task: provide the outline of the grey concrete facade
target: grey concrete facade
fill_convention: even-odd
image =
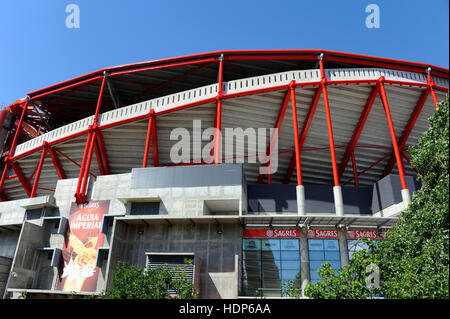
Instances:
[[[243,218],[264,216],[265,229],[280,227],[273,225],[271,217],[286,217],[287,224],[281,228],[300,228],[301,283],[303,288],[310,280],[308,243],[306,226],[327,228],[340,227],[339,243],[342,267],[349,262],[345,224],[341,219],[348,216],[356,225],[361,218],[371,217],[380,206],[384,209],[401,204],[401,196],[390,196],[384,191],[389,183],[392,192],[401,193],[395,189],[395,176],[381,181],[382,186],[356,188],[352,187],[342,187],[344,216],[335,216],[332,187],[321,185],[305,185],[305,212],[294,221],[290,216],[297,216],[298,210],[296,185],[246,185],[241,165],[203,166],[207,170],[202,176],[202,165],[192,171],[190,167],[133,169],[132,173],[100,176],[88,183],[88,201],[109,200],[109,208],[103,231],[105,235],[98,271],[97,294],[111,287],[115,267],[120,260],[144,268],[146,264],[146,253],[194,253],[200,262],[200,298],[238,298],[242,258],[242,240]],[[55,289],[61,265],[55,262],[58,251],[62,249],[70,208],[74,200],[77,179],[58,180],[54,195],[0,203],[0,226],[5,226],[0,235],[0,256],[12,258],[12,270],[18,275],[9,282],[10,296],[17,296],[18,292],[25,290],[34,291],[38,290],[47,294],[60,293]],[[148,202],[158,203],[156,212],[150,214],[134,213],[133,203],[143,203]],[[374,219],[373,225],[370,221],[365,224],[375,228],[389,220]],[[320,221],[324,216],[331,216],[327,225]],[[322,223],[315,226],[315,220]],[[200,174],[203,178],[194,178]]]

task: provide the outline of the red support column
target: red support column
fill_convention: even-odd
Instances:
[[[323,54],[320,55],[319,62],[321,77],[321,84],[323,95],[325,109],[327,126],[331,158],[334,183],[333,192],[335,211],[337,216],[344,216],[344,207],[341,187],[340,184],[335,152],[334,138],[333,134],[331,116],[328,98],[327,87],[327,79],[325,73],[323,62]]]
[[[438,100],[435,91],[434,86],[435,88],[435,83],[436,82],[432,81],[431,74],[431,68],[428,68],[427,71],[427,80],[431,94],[436,110],[438,107]]]
[[[90,169],[94,147],[96,136],[97,131],[93,130],[91,134],[91,141],[89,151],[87,156],[86,165],[84,171],[84,175],[82,181],[81,191],[80,193],[81,203],[83,203],[87,200],[86,196],[86,192],[88,180],[88,177]]]
[[[151,141],[151,137],[153,130],[154,115],[153,117],[154,111],[155,110],[151,109],[149,115],[148,127],[147,129],[146,142],[144,152],[143,162],[142,167],[145,168],[147,167],[149,151]]]
[[[322,86],[323,95],[325,108],[326,117],[328,133],[330,148],[331,159],[332,163],[332,167],[334,182],[334,186],[339,186],[339,177],[336,160],[335,149],[331,118],[330,109],[328,100],[327,87],[327,80],[325,76],[323,64],[323,60],[320,58],[319,63],[321,72],[322,82],[321,86]]]
[[[96,158],[98,167],[100,174],[101,175],[105,175],[105,170],[104,172],[102,160],[98,144],[97,140],[98,142],[97,136],[94,141],[94,151]]]
[[[383,81],[384,81],[384,77],[379,79],[380,87],[380,93],[383,106],[384,107],[388,123],[393,146],[394,150],[395,157],[397,164],[399,172],[402,189],[403,190],[407,189],[405,178],[404,168],[403,165],[399,149],[392,119],[389,106],[385,89]]]
[[[108,175],[111,173],[110,172],[107,155],[105,146],[101,130],[97,130],[96,138],[97,138],[98,149],[100,153],[100,156],[103,168],[104,174],[104,175]]]
[[[278,137],[284,118],[286,111],[288,107],[290,98],[293,92],[290,87],[285,94],[281,107],[279,111],[275,125],[275,129],[274,134],[272,137],[270,144],[267,148],[266,153],[265,162],[268,167],[270,167],[270,160],[271,154]],[[260,173],[258,177],[257,183],[262,183],[265,175]],[[268,174],[269,184],[271,183],[271,174]]]
[[[421,95],[415,107],[407,124],[404,129],[400,138],[398,141],[398,146],[401,151],[403,149],[416,122],[419,116],[428,97],[431,90],[429,87]],[[395,158],[393,155],[389,160],[389,161],[384,170],[382,176],[386,176],[390,174],[394,166],[395,162]]]
[[[77,204],[84,203],[87,199],[86,193],[87,183],[87,179],[89,174],[90,168],[94,147],[96,140],[96,135],[98,128],[98,120],[106,81],[107,75],[106,72],[103,77],[94,117],[93,124],[90,126],[85,149],[78,182],[75,196]]]
[[[217,105],[216,110],[216,121],[215,119],[216,124],[215,129],[216,129],[215,136],[214,155],[215,161],[214,161],[216,165],[221,163],[221,124],[223,89],[223,62],[224,58],[222,54],[219,59],[219,71],[218,78],[219,76],[218,87]]]
[[[37,188],[38,186],[41,173],[45,158],[47,151],[45,147],[43,147],[41,157],[37,167],[37,169],[34,181],[32,190],[30,196],[31,197],[35,197],[36,195]]]
[[[291,98],[292,116],[294,133],[295,157],[296,168],[297,174],[297,184],[298,186],[302,185],[301,168],[301,160],[300,162],[301,155],[301,151],[299,138],[298,125],[298,120],[296,104],[295,91],[295,89],[293,85],[290,86]]]
[[[305,140],[314,115],[322,92],[322,88],[320,86],[316,91],[311,103],[299,136],[299,151],[301,155],[301,153],[303,146]],[[289,183],[296,165],[295,153],[291,158],[291,160],[288,168],[286,174],[284,181],[285,184]]]
[[[17,126],[14,138],[12,143],[10,149],[8,157],[11,159],[14,155],[15,150],[18,140],[24,119],[25,116],[27,112],[29,102],[28,99],[27,100],[23,109],[22,112],[19,122]]]
[[[12,167],[20,181],[26,192],[29,197],[31,193],[31,188],[28,183],[19,166],[11,161],[11,159],[14,155],[15,149],[17,145],[20,133],[26,113],[28,108],[29,102],[29,97],[27,100],[23,108],[19,122],[17,126],[14,138],[10,148],[8,156],[5,159],[5,163],[4,168],[0,182],[0,193],[4,194],[3,189],[4,183],[6,179],[7,172],[10,166]],[[6,199],[6,195],[2,197]]]
[[[376,85],[372,90],[368,98],[364,108],[361,114],[358,122],[354,130],[353,134],[346,150],[340,164],[338,174],[340,180],[347,166],[349,160],[353,153],[363,129],[372,107],[374,103],[376,97],[379,92],[379,85]]]
[[[79,174],[77,186],[75,195],[77,202],[77,203],[81,203],[81,201],[79,202],[80,193],[82,182],[82,180],[84,175],[85,165],[86,167],[87,154],[88,154],[91,142],[91,126],[89,129],[89,133],[87,134],[87,138],[82,161],[80,168],[80,172]]]
[[[154,119],[153,118],[152,133],[152,143],[153,163],[153,167],[159,167],[159,157],[158,148],[157,129],[157,122],[156,115],[153,115]]]

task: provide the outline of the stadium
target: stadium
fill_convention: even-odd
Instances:
[[[428,119],[449,91],[449,69],[427,64],[322,50],[213,51],[212,52],[105,68],[27,94],[0,112],[0,143],[2,147],[0,191],[0,290],[6,298],[17,298],[25,291],[28,297],[59,298],[75,295],[98,294],[111,287],[115,267],[120,260],[143,267],[162,265],[179,266],[187,258],[192,260],[188,273],[201,298],[224,298],[285,297],[282,281],[291,280],[300,288],[320,280],[316,271],[325,260],[337,270],[349,263],[352,253],[361,248],[358,238],[365,237],[381,240],[411,201],[412,193],[420,187],[415,169],[410,165],[408,148],[415,145],[428,126]],[[180,140],[175,132],[182,132],[193,138]],[[179,150],[184,154],[183,160],[173,161]],[[204,128],[212,128],[212,134],[202,134]],[[201,122],[200,134],[195,126]]]

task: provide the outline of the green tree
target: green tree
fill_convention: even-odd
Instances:
[[[314,298],[366,298],[376,293],[381,293],[387,298],[449,298],[449,108],[447,95],[445,101],[441,102],[438,108],[429,120],[430,126],[420,139],[418,145],[409,149],[412,158],[411,163],[419,172],[418,177],[422,183],[421,189],[414,193],[410,206],[402,212],[397,223],[387,234],[386,240],[380,242],[377,249],[362,250],[353,254],[351,264],[347,266],[336,274],[326,263],[319,271],[319,275],[323,278],[323,282],[308,286],[305,290],[305,295]],[[368,289],[365,284],[366,268],[371,262],[379,266],[381,285],[380,289]]]
[[[371,265],[379,265],[379,256],[375,253],[376,249],[376,243],[367,239],[360,239],[366,243],[369,248],[354,253],[350,264],[346,265],[340,270],[334,271],[328,261],[324,263],[322,268],[317,271],[322,280],[314,285],[310,284],[305,288],[305,296],[317,299],[353,299],[368,298],[377,294],[380,292],[379,287],[372,287],[365,282],[372,272]]]
[[[103,297],[110,299],[170,299],[169,289],[175,290],[178,298],[187,299],[197,298],[198,293],[194,288],[192,283],[186,279],[187,274],[184,271],[176,272],[170,269],[167,265],[154,268],[148,267],[144,270],[134,265],[127,265],[127,263],[119,261],[115,269],[112,281],[112,289],[108,290]],[[185,261],[186,264],[192,261]]]
[[[421,189],[414,193],[412,203],[401,215],[397,224],[387,234],[387,240],[381,243],[379,252],[382,283],[382,287],[387,298],[449,298],[449,104],[447,95],[446,100],[440,103],[438,108],[430,119],[430,126],[420,139],[418,145],[409,149],[411,156],[411,163],[419,172],[418,176],[422,183]]]

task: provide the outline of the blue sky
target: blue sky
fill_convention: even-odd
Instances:
[[[189,0],[180,1],[162,0],[39,0],[0,0],[0,106],[4,107],[30,92],[104,67],[218,50],[253,49],[323,49],[428,63],[448,68],[449,62],[449,0],[431,0],[427,1],[411,0],[382,1],[378,0],[314,1],[288,0],[271,1],[261,0],[229,0],[225,1]],[[380,7],[380,29],[367,29],[365,22],[367,15],[364,8],[372,3]],[[80,29],[68,29],[64,23],[68,15],[65,11],[66,6],[72,3],[80,7]]]

